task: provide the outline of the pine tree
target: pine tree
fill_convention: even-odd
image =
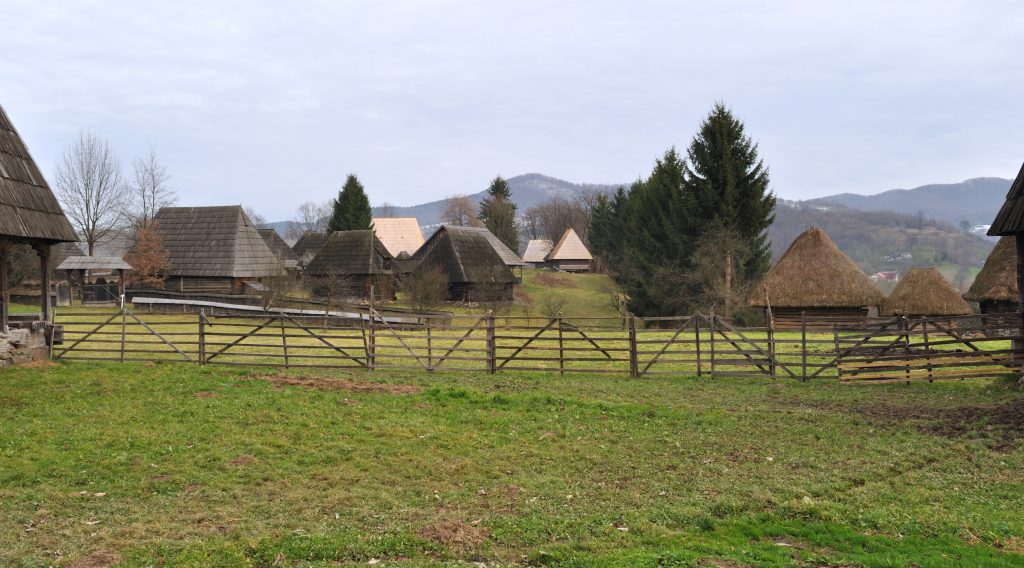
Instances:
[[[492,182],[487,191],[488,196],[481,201],[479,218],[483,221],[485,227],[513,251],[517,251],[519,246],[518,239],[518,230],[516,224],[516,204],[512,202],[510,190],[507,183],[502,177],[498,176]]]
[[[739,263],[740,277],[749,281],[757,279],[765,274],[770,266],[771,256],[766,232],[773,221],[776,198],[770,191],[768,170],[759,158],[757,145],[744,133],[744,126],[723,103],[717,103],[699,128],[688,149],[688,157],[684,178],[684,196],[688,211],[687,215],[696,225],[696,234],[703,234],[715,228],[737,234],[743,240],[745,253]]]
[[[370,229],[372,225],[372,214],[369,200],[362,185],[354,174],[349,174],[345,183],[338,196],[333,202],[332,214],[328,224],[328,232],[352,230],[363,230]]]

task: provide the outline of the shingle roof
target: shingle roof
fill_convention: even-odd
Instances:
[[[552,240],[539,239],[529,240],[522,258],[525,263],[542,263],[546,261],[548,255],[554,246]]]
[[[0,105],[0,236],[56,242],[77,242],[78,238],[41,172],[36,165],[23,141]]]
[[[413,253],[424,243],[424,238],[417,219],[413,217],[387,217],[373,219],[373,230],[392,256],[396,256],[402,252]]]
[[[443,226],[433,234],[415,254],[412,262],[416,268],[427,266],[440,266],[448,276],[449,283],[466,283],[470,284],[505,283],[515,282],[515,277],[485,234],[467,227]]]
[[[325,234],[311,231],[307,231],[300,238],[291,249],[296,253],[300,266],[306,266],[320,251],[326,243],[328,236]]]
[[[435,233],[443,229],[453,232],[462,232],[478,234],[484,236],[494,251],[502,260],[506,266],[522,266],[525,264],[521,258],[504,244],[497,236],[484,227],[475,227],[448,225],[442,225]]]
[[[575,231],[570,227],[565,232],[548,255],[547,260],[592,260],[593,258]]]
[[[391,255],[372,230],[356,230],[352,231],[336,231],[331,234],[325,245],[307,266],[305,272],[313,276],[334,275],[366,275],[391,274]]]
[[[132,270],[132,266],[119,257],[91,256],[69,256],[55,269],[60,270]]]
[[[210,207],[164,207],[156,214],[156,233],[163,239],[162,248],[168,252],[169,276],[256,278],[275,275],[281,273],[281,265],[239,205]]]
[[[280,262],[287,268],[294,268],[298,262],[298,256],[277,232],[277,231],[271,228],[265,228],[263,229],[258,229],[259,234]]]
[[[1008,193],[1005,201],[989,229],[987,234],[991,236],[1004,236],[1024,232],[1024,164],[1020,170]]]

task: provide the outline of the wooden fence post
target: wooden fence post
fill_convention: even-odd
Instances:
[[[280,317],[279,321],[282,344],[283,353],[285,368],[289,368],[289,356],[287,343],[286,336],[287,338],[286,331],[284,321],[284,317]]]
[[[368,317],[368,339],[367,350],[368,368],[370,371],[374,371],[376,366],[376,354],[375,331],[374,318],[372,310]]]
[[[697,376],[702,377],[701,343],[700,332],[700,322],[703,317],[700,313],[693,316],[695,324],[695,348],[696,354]]]
[[[716,360],[715,337],[715,314],[712,312],[709,318],[710,349],[710,372],[712,379],[716,379]]]
[[[428,373],[432,373],[433,369],[432,344],[432,321],[429,317],[426,319],[427,347],[428,365],[427,369]]]
[[[770,376],[772,379],[776,379],[776,354],[774,336],[774,328],[770,319],[767,323],[767,340],[768,346],[769,368]]]
[[[911,364],[910,357],[910,334],[908,318],[905,316],[901,316],[901,325],[903,337],[905,362],[905,375],[907,384],[910,384],[910,368]]]
[[[562,314],[560,311],[557,317],[558,333],[559,355],[559,373],[561,377],[564,373],[565,358],[564,353],[563,326]]]
[[[802,370],[801,381],[806,383],[807,379],[807,331],[806,312],[801,310],[801,347],[802,357],[801,364]]]
[[[121,333],[120,356],[120,362],[124,363],[125,359],[126,343],[126,317],[127,319],[126,309],[122,301],[121,308]],[[44,295],[49,293],[45,290],[43,290]]]
[[[928,328],[929,320],[924,320],[922,323],[923,331],[924,351],[927,363],[928,381],[933,383],[933,374],[932,357],[930,352]]]
[[[486,318],[487,328],[486,332],[487,344],[486,350],[487,362],[487,372],[490,374],[496,374],[496,350],[495,327],[495,319],[492,312],[488,311]]]
[[[630,366],[630,376],[634,378],[639,377],[637,340],[635,316],[631,314],[628,325],[629,348]]]
[[[201,307],[199,311],[198,330],[199,335],[198,340],[198,348],[199,352],[198,357],[198,364],[201,366],[205,365],[206,352],[205,337],[205,310]]]

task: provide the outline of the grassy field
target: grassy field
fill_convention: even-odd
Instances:
[[[1024,448],[1024,395],[1009,380],[859,387],[834,383],[669,377],[635,380],[615,377],[404,373],[283,375],[247,368],[71,363],[0,372],[0,565],[141,566],[444,566],[453,565],[650,566],[1018,566],[1024,564]]]

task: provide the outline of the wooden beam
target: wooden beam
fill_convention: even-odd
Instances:
[[[42,321],[49,321],[51,312],[50,285],[49,269],[50,249],[50,245],[46,243],[41,243],[34,246],[40,259],[41,281],[41,299]]]
[[[7,256],[9,249],[9,243],[5,242],[0,242],[0,333],[5,333],[9,332],[8,325],[9,299],[7,264]]]

